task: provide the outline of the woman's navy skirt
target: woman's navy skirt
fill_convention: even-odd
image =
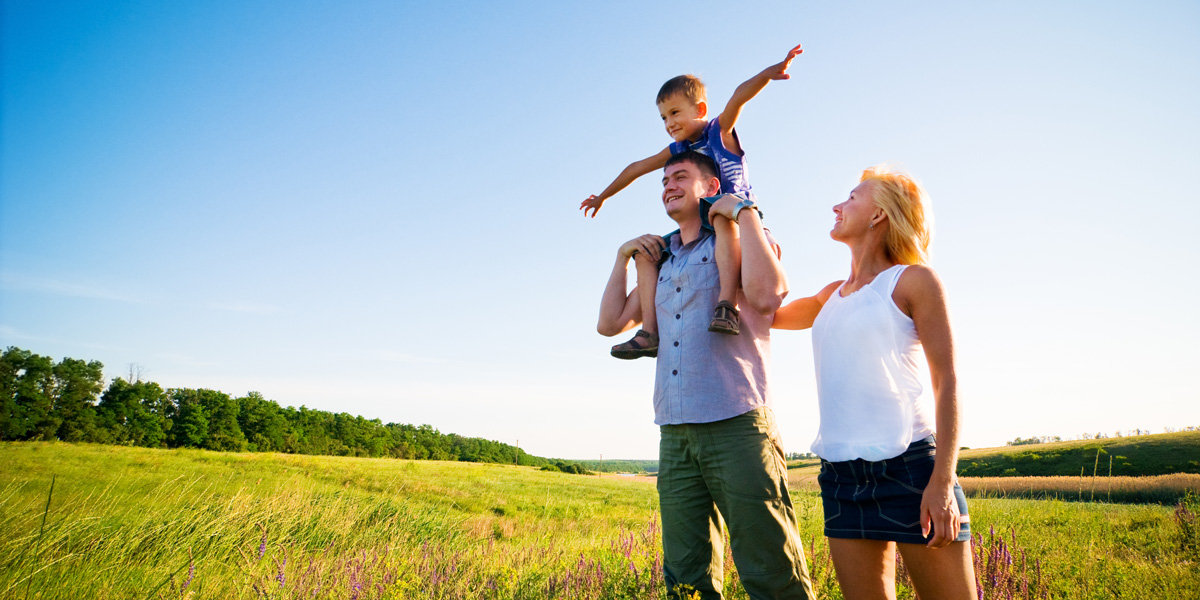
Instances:
[[[931,436],[913,443],[899,456],[881,461],[854,460],[837,462],[822,461],[819,481],[823,503],[826,536],[834,538],[884,540],[903,543],[926,544],[930,538],[921,535],[920,508],[923,492],[933,473],[936,448]],[[954,491],[961,517],[960,529],[956,541],[968,541],[971,535],[966,499],[961,487],[956,481]]]

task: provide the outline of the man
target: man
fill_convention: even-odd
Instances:
[[[722,196],[707,215],[701,215],[701,198],[717,195],[721,186],[711,158],[692,151],[673,156],[664,168],[662,204],[680,230],[664,238],[650,234],[622,244],[601,302],[598,332],[611,337],[636,326],[642,320],[637,288],[626,295],[628,261],[649,265],[660,262],[655,303],[660,337],[654,395],[655,423],[661,427],[658,487],[662,514],[665,582],[674,597],[697,590],[705,600],[723,598],[723,550],[722,517],[730,533],[730,544],[742,583],[751,598],[814,598],[786,482],[786,464],[770,405],[766,379],[770,324],[788,289],[774,246],[751,203],[734,196]],[[707,328],[720,286],[714,257],[715,239],[706,217],[731,219],[741,239],[741,335],[712,334]]]

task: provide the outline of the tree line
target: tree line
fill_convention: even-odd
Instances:
[[[150,380],[114,378],[105,388],[102,362],[66,358],[58,361],[10,346],[0,358],[0,441],[54,440],[164,448],[197,448],[219,451],[278,452],[300,454],[425,459],[516,464],[573,472],[568,463],[529,455],[516,447],[495,441],[441,433],[431,426],[388,423],[349,414],[281,406],[253,391],[240,398],[210,389],[164,388]]]
[[[1117,431],[1110,435],[1102,432],[1093,433],[1084,433],[1072,439],[1081,440],[1101,440],[1105,439],[1149,435],[1153,434],[1152,430],[1136,428],[1128,431]],[[1007,446],[1033,445],[1065,441],[1059,436],[1032,436],[1028,438],[1017,437],[1013,440],[1005,442]],[[1187,432],[1200,430],[1198,426],[1172,427],[1164,427],[1163,433]]]

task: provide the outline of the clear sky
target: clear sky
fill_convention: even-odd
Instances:
[[[963,445],[982,448],[1019,437],[1200,425],[1198,281],[1200,192],[1200,2],[691,2],[162,2],[3,0],[0,144],[0,342],[45,355],[103,361],[108,379],[125,374],[132,362],[165,387],[207,387],[238,395],[254,390],[279,403],[355,414],[518,444],[534,455],[574,458],[652,458],[658,453],[651,403],[653,361],[615,361],[595,329],[598,300],[619,243],[641,234],[673,229],[661,208],[658,176],[645,177],[608,202],[595,220],[582,218],[577,206],[630,163],[668,144],[653,99],[663,80],[688,71],[702,76],[717,111],[738,84],[803,42],[789,81],[773,83],[746,107],[738,127],[767,224],[781,244],[794,298],[849,274],[849,252],[828,238],[834,213],[864,167],[886,161],[901,164],[926,184],[937,216],[933,263],[948,289],[958,352]],[[773,340],[774,401],[788,451],[807,452],[818,422],[809,332],[777,332]]]

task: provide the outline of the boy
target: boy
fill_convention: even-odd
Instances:
[[[753,206],[753,196],[746,171],[743,151],[734,128],[744,104],[754,97],[772,80],[783,80],[791,78],[786,72],[792,60],[802,52],[801,45],[792,48],[783,61],[769,67],[740,85],[731,97],[722,113],[710,122],[704,84],[692,75],[677,76],[665,83],[660,90],[656,102],[667,132],[675,141],[657,154],[628,165],[601,194],[589,196],[580,206],[586,216],[594,217],[605,201],[641,176],[662,168],[672,155],[692,150],[708,155],[717,163],[722,194],[735,194],[742,198],[745,206]],[[735,303],[740,275],[740,245],[734,225],[725,217],[717,217],[710,225],[707,213],[712,202],[702,202],[701,211],[704,224],[713,230],[716,236],[715,260],[719,275],[720,291],[709,331],[733,335],[739,334],[739,316]],[[615,358],[632,359],[657,356],[658,330],[654,307],[658,265],[647,260],[640,253],[634,256],[643,324],[632,340],[613,346],[611,353]]]

